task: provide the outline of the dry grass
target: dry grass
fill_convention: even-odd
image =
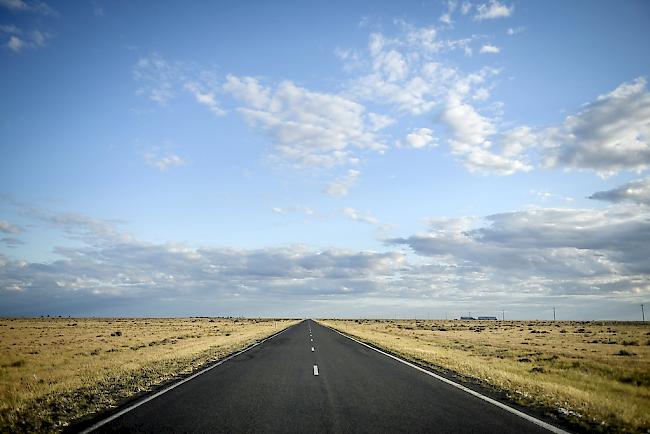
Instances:
[[[58,431],[73,421],[115,406],[127,398],[152,389],[164,382],[191,372],[211,361],[219,359],[296,322],[287,320],[222,319],[194,318],[172,319],[0,319],[0,432]]]
[[[650,328],[647,324],[615,322],[426,321],[324,320],[325,324],[420,363],[456,372],[467,378],[506,392],[514,400],[525,405],[539,405],[590,430],[632,432],[650,432]]]

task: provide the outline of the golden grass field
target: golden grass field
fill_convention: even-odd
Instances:
[[[76,420],[115,406],[129,397],[151,390],[160,384],[196,370],[207,363],[217,360],[297,322],[292,320],[182,318],[172,319],[142,319],[43,318],[39,319],[0,319],[0,432],[29,432],[58,431]]]
[[[589,430],[611,432],[650,432],[650,324],[615,322],[483,321],[353,320],[321,320],[322,323],[423,365],[456,372],[470,382],[476,381],[491,388],[506,392],[509,397],[520,404],[546,408],[556,415]]]

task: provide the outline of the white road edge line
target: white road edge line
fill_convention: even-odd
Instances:
[[[319,374],[318,367],[317,365],[313,365],[313,370],[314,376],[318,376]]]
[[[146,397],[142,399],[122,410],[106,418],[101,420],[80,432],[80,434],[85,434],[89,433],[114,420],[136,408],[152,400],[177,387],[187,382],[237,356],[283,333],[294,326],[290,326],[285,329],[247,347],[242,350],[227,357],[195,373],[190,376],[179,381],[152,395]]]
[[[556,434],[570,434],[570,433],[511,407],[498,401],[483,395],[458,383],[436,374],[405,360],[376,348],[330,327],[325,326],[345,337],[360,344],[398,361],[422,372],[439,380],[466,392],[476,397],[492,404],[529,421]]]

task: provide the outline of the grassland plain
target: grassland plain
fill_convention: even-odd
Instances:
[[[200,318],[97,319],[83,318],[5,319],[0,319],[0,432],[57,432],[75,421],[113,407],[133,396],[154,389],[159,385],[192,372],[205,365],[251,344],[297,322],[293,320]]]
[[[460,375],[465,381],[477,383],[505,394],[520,405],[538,407],[568,421],[578,429],[606,432],[650,432],[650,324],[615,322],[507,321],[429,321],[407,320],[321,320],[322,323],[417,363],[442,371],[451,371]]]

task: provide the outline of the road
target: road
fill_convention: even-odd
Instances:
[[[353,432],[384,433],[392,432],[483,433],[549,433],[544,428],[347,338],[311,320],[307,320],[179,386],[145,403],[98,428],[95,432],[146,432],[151,433],[176,432],[225,432],[240,433],[257,432],[336,433]]]

